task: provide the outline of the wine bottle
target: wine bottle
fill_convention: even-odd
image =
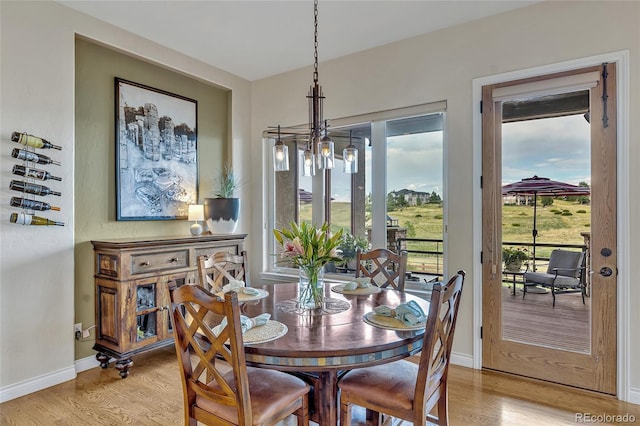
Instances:
[[[59,211],[60,207],[51,206],[50,204],[42,201],[33,200],[29,199],[16,197],[12,197],[10,201],[11,206],[30,210],[45,211],[50,210]]]
[[[47,226],[51,225],[64,226],[64,222],[59,222],[38,216],[28,214],[24,213],[11,213],[10,222],[23,225],[42,225]]]
[[[62,178],[51,175],[50,173],[44,170],[40,169],[26,167],[23,165],[16,164],[13,167],[12,173],[16,175],[28,177],[40,180],[52,180],[61,181]]]
[[[14,142],[23,144],[23,145],[37,148],[48,149],[52,149],[61,150],[62,147],[55,145],[44,139],[25,133],[13,132],[10,139]]]
[[[15,158],[40,164],[50,164],[61,165],[61,163],[53,160],[47,156],[16,148],[12,149],[11,157]]]
[[[47,195],[52,195],[61,196],[60,192],[53,191],[47,186],[20,181],[12,180],[10,183],[10,189],[21,192],[27,193],[44,196]]]

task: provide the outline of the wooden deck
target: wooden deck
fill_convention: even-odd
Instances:
[[[587,297],[584,306],[580,294],[576,293],[556,295],[556,306],[552,307],[552,297],[550,293],[538,294],[527,292],[526,298],[522,297],[521,286],[517,286],[516,296],[512,294],[512,288],[504,286],[503,291],[502,305],[503,319],[503,339],[535,345],[582,353],[590,353],[591,299]]]

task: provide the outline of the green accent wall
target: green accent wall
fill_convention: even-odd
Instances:
[[[74,181],[75,301],[75,322],[82,322],[84,329],[95,324],[94,301],[94,261],[91,241],[103,239],[174,236],[190,236],[189,223],[185,220],[137,221],[116,221],[115,114],[115,97],[114,76],[196,100],[198,104],[197,124],[198,128],[199,201],[212,193],[216,177],[229,157],[229,118],[231,91],[215,86],[176,71],[78,37],[75,47],[75,171]],[[90,338],[75,343],[75,360],[94,355],[95,329],[92,329]]]

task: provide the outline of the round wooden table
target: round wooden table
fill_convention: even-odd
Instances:
[[[421,350],[424,330],[414,331],[384,329],[364,323],[363,316],[379,305],[396,306],[414,299],[427,314],[429,302],[416,296],[391,290],[383,290],[379,293],[368,295],[350,295],[333,292],[330,288],[337,283],[325,283],[325,296],[350,305],[346,310],[336,313],[324,313],[320,311],[288,312],[282,309],[282,303],[296,298],[297,282],[262,286],[270,295],[258,301],[242,304],[243,314],[252,317],[267,312],[271,314],[271,319],[285,324],[288,328],[287,334],[273,341],[257,344],[245,344],[246,361],[252,365],[290,372],[303,378],[314,387],[314,393],[310,401],[313,409],[312,420],[322,425],[337,425],[338,419],[337,381],[349,369],[390,362],[409,356]]]

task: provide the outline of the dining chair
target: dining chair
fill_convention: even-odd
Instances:
[[[402,251],[398,254],[385,248],[379,248],[363,252],[358,250],[356,254],[356,266],[355,277],[370,277],[375,284],[382,288],[391,287],[402,292],[404,291],[405,275],[408,255],[406,251]]]
[[[583,277],[585,268],[583,251],[572,251],[556,249],[551,252],[548,265],[546,272],[530,272],[528,271],[523,274],[524,280],[523,299],[526,295],[528,287],[535,286],[540,286],[550,288],[553,300],[552,306],[555,307],[556,295],[568,293],[581,293],[583,304],[585,304],[585,300],[586,286]]]
[[[441,425],[448,425],[448,400],[447,381],[449,364],[455,328],[465,274],[462,270],[451,277],[445,286],[434,284],[425,329],[422,350],[418,364],[404,360],[348,371],[337,384],[341,392],[340,403],[341,410],[340,419],[341,426],[350,426],[352,405],[357,405],[365,408],[373,414],[372,418],[374,426],[378,424],[381,413],[412,422],[414,426],[425,425],[427,421]],[[437,416],[429,414],[437,406]]]
[[[172,304],[171,314],[174,330],[174,338],[183,390],[185,425],[195,426],[200,422],[207,425],[271,425],[295,413],[299,425],[309,425],[308,398],[309,386],[301,379],[280,371],[250,367],[246,365],[241,327],[239,306],[236,292],[226,293],[223,300],[199,286],[184,285],[169,290]],[[213,331],[213,326],[217,325],[226,319],[227,324],[217,336]]]
[[[201,286],[215,293],[221,291],[224,285],[231,280],[240,280],[244,281],[246,286],[250,286],[249,278],[248,261],[247,252],[243,251],[238,255],[226,252],[218,252],[210,256],[198,256],[197,260],[199,277]]]

